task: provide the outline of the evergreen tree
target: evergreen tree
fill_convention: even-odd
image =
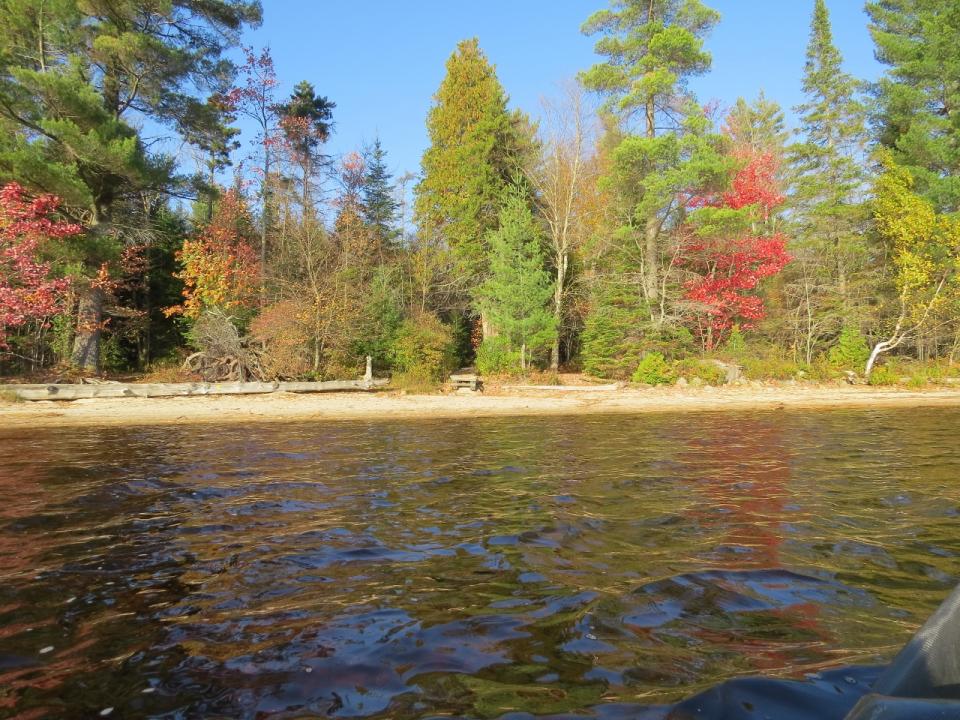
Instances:
[[[485,242],[488,231],[496,227],[500,198],[513,173],[521,164],[526,140],[522,130],[522,118],[507,109],[508,97],[475,38],[460,43],[446,65],[446,74],[435,96],[427,121],[430,144],[422,159],[422,178],[415,190],[414,219],[424,240],[432,245],[451,248],[456,261],[457,271],[468,292],[482,281],[487,267]]]
[[[747,147],[762,155],[769,155],[778,162],[783,160],[789,135],[786,126],[783,110],[777,102],[767,99],[762,89],[757,98],[749,103],[743,97],[739,97],[725,120],[723,131],[736,147]]]
[[[872,0],[865,5],[872,22],[870,29],[876,46],[877,59],[889,66],[888,74],[876,86],[880,142],[894,152],[897,163],[909,169],[916,182],[916,189],[931,200],[942,212],[960,211],[960,106],[960,41],[960,5],[954,0]]]
[[[488,233],[486,240],[490,248],[490,275],[477,291],[479,307],[514,351],[519,351],[521,369],[525,371],[532,354],[551,345],[557,330],[557,321],[549,307],[553,292],[553,285],[544,267],[542,232],[531,213],[525,189],[515,186],[508,189],[508,196],[499,215],[499,228]]]
[[[607,59],[581,74],[583,85],[608,97],[605,106],[628,127],[638,113],[642,114],[642,137],[628,135],[618,148],[615,163],[621,167],[620,187],[631,189],[623,233],[642,250],[637,264],[642,270],[641,293],[657,325],[665,319],[665,276],[672,264],[666,246],[666,231],[672,227],[673,215],[681,205],[675,201],[688,175],[700,161],[691,162],[700,150],[691,139],[704,137],[703,113],[686,90],[686,80],[709,70],[712,56],[703,48],[704,37],[719,20],[719,15],[699,0],[612,0],[612,9],[596,12],[583,26],[584,34],[602,34],[594,49]]]
[[[842,56],[834,44],[828,11],[824,0],[815,0],[803,82],[806,101],[796,109],[799,116],[801,141],[789,149],[794,173],[793,216],[796,224],[793,248],[799,263],[795,294],[803,309],[798,315],[810,320],[802,333],[808,357],[820,336],[835,337],[844,325],[857,321],[862,308],[873,291],[862,283],[867,255],[863,237],[869,213],[863,201],[866,185],[865,154],[865,108],[858,98],[858,82],[842,70]]]
[[[365,220],[372,230],[381,249],[390,249],[396,242],[400,234],[397,226],[399,207],[392,181],[392,176],[386,164],[386,153],[378,137],[371,147],[364,152],[365,170],[362,191],[363,211]]]
[[[306,81],[300,81],[295,87],[288,101],[278,107],[281,127],[294,157],[301,170],[301,201],[305,212],[312,209],[311,179],[318,164],[323,163],[320,148],[328,140],[333,127],[332,117],[336,104],[325,97],[317,95],[312,84]]]

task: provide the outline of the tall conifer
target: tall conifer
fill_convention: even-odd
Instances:
[[[947,212],[960,211],[960,82],[960,4],[954,0],[872,0],[865,5],[872,22],[870,28],[876,47],[877,58],[890,67],[877,86],[878,122],[881,143],[893,151],[895,161],[909,169],[916,183],[916,189],[932,201],[938,209]]]
[[[470,290],[483,280],[487,266],[485,239],[487,232],[496,227],[500,201],[504,189],[520,163],[525,144],[520,119],[507,109],[508,98],[491,65],[475,39],[462,41],[447,62],[445,76],[435,96],[427,121],[430,144],[422,159],[422,178],[415,190],[415,220],[424,241],[453,251],[457,272]]]
[[[803,82],[806,101],[798,107],[800,141],[789,150],[794,174],[794,191],[792,199],[796,229],[793,249],[803,267],[805,287],[801,295],[805,306],[804,316],[814,317],[820,329],[817,334],[838,334],[841,326],[858,320],[859,309],[868,299],[870,289],[863,285],[861,271],[867,258],[863,235],[868,214],[864,201],[866,186],[866,147],[865,108],[858,96],[858,82],[842,69],[842,56],[834,43],[826,0],[815,0]]]

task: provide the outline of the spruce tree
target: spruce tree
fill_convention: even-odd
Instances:
[[[378,137],[364,153],[365,167],[363,186],[361,190],[364,219],[373,232],[379,247],[383,249],[391,249],[395,244],[399,236],[397,225],[399,210],[399,204],[395,196],[391,174],[386,163],[386,153]]]
[[[845,324],[856,321],[862,306],[868,299],[871,290],[859,282],[867,255],[863,237],[868,214],[864,201],[866,185],[865,150],[867,139],[865,127],[865,108],[858,98],[858,82],[842,69],[842,57],[833,40],[829,14],[824,0],[815,0],[803,82],[806,102],[796,108],[799,118],[801,140],[790,149],[794,186],[791,205],[796,226],[792,250],[802,266],[804,289],[796,293],[804,304],[803,316],[814,317],[819,334],[837,334]],[[813,341],[812,326],[806,331],[808,349]]]
[[[877,86],[879,140],[892,150],[897,163],[909,169],[916,183],[916,189],[944,212],[957,212],[960,208],[960,85],[960,5],[954,0],[872,0],[865,5],[871,20],[870,30],[876,46],[876,57],[890,67]]]
[[[527,370],[529,359],[533,354],[550,346],[557,331],[557,321],[550,309],[554,286],[545,268],[542,231],[532,215],[524,188],[514,185],[507,192],[507,196],[499,216],[499,228],[488,233],[486,240],[490,250],[490,274],[477,293],[479,307],[509,344],[512,351],[520,353],[521,370]]]
[[[468,292],[482,281],[487,267],[485,240],[489,231],[496,227],[500,199],[509,180],[522,161],[525,145],[521,118],[507,110],[508,97],[475,38],[461,42],[446,64],[446,74],[435,96],[427,121],[430,144],[422,158],[422,178],[415,189],[414,217],[423,241],[435,247],[448,247],[454,255],[456,270]]]

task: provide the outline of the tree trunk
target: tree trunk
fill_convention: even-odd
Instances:
[[[658,242],[658,227],[655,219],[651,218],[647,223],[645,230],[645,253],[643,275],[643,286],[645,298],[649,304],[652,321],[654,318],[654,313],[659,299],[659,278],[657,258]]]
[[[260,306],[263,307],[266,303],[266,264],[268,235],[271,223],[271,198],[270,185],[271,155],[268,147],[264,144],[264,157],[262,187],[262,213],[260,253]]]
[[[550,369],[554,371],[559,370],[560,344],[560,331],[563,315],[563,300],[565,281],[569,260],[566,253],[561,252],[557,260],[556,276],[554,294],[554,314],[557,326],[557,331],[551,349]]]
[[[100,370],[100,345],[102,326],[104,298],[103,291],[99,288],[88,286],[79,289],[78,302],[77,322],[71,359],[71,364],[78,369],[95,374]]]

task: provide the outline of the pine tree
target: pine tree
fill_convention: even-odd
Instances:
[[[863,238],[868,214],[864,201],[866,185],[865,156],[865,108],[858,98],[858,81],[842,70],[842,58],[833,41],[829,14],[824,0],[816,0],[812,19],[803,84],[806,102],[798,107],[801,140],[789,150],[795,178],[791,205],[796,226],[793,249],[800,264],[796,295],[803,308],[800,315],[810,320],[804,332],[804,344],[809,356],[819,336],[834,337],[844,325],[857,321],[872,290],[861,282],[867,255]]]
[[[381,249],[392,249],[400,235],[397,226],[399,207],[392,182],[392,176],[386,164],[386,153],[378,137],[364,153],[365,167],[363,186],[361,190],[364,216],[366,222],[372,230]]]
[[[176,130],[185,137],[197,136],[211,127],[210,114],[202,110],[197,90],[222,87],[233,66],[222,57],[223,50],[235,43],[244,24],[260,22],[260,3],[237,0],[93,0],[81,3],[64,0],[12,0],[0,4],[0,120],[0,179],[18,179],[31,189],[62,196],[66,210],[93,228],[79,254],[87,276],[96,275],[103,261],[119,258],[118,230],[110,225],[115,206],[135,202],[143,191],[169,188],[177,182],[171,158],[150,156],[141,139],[134,118],[146,117]],[[99,354],[91,345],[98,342],[104,296],[95,281],[77,289],[80,301],[74,359],[81,367],[93,371]]]
[[[553,292],[553,285],[544,267],[542,232],[532,215],[524,188],[515,186],[508,189],[507,198],[499,215],[499,229],[489,232],[486,239],[490,249],[490,274],[478,291],[478,305],[513,351],[519,351],[521,370],[526,370],[531,355],[550,346],[557,331],[557,321],[549,307]]]
[[[496,227],[500,199],[509,180],[522,161],[525,140],[522,130],[522,118],[507,109],[508,98],[491,65],[475,39],[462,41],[447,62],[445,76],[435,96],[427,121],[430,144],[422,159],[422,178],[415,190],[414,218],[423,240],[434,246],[449,247],[454,254],[458,274],[469,290],[476,287],[485,276],[487,264],[485,242],[488,231]]]
[[[703,38],[719,20],[719,15],[699,0],[611,0],[612,9],[598,11],[583,24],[583,32],[589,35],[600,34],[604,36],[596,44],[596,52],[608,59],[580,75],[585,86],[608,96],[607,109],[626,119],[642,111],[645,136],[653,139],[676,115],[675,99],[685,91],[686,81],[691,77],[705,73],[711,66],[711,56],[703,47]]]
[[[875,43],[877,58],[890,67],[876,87],[879,104],[878,120],[881,143],[893,151],[897,163],[909,169],[916,182],[916,189],[931,200],[942,212],[960,211],[960,86],[957,82],[960,72],[960,5],[954,0],[872,0],[865,5],[871,20],[870,30]]]
[[[662,323],[665,316],[664,280],[671,264],[664,234],[672,225],[671,211],[679,207],[675,200],[693,165],[688,162],[697,153],[696,136],[704,136],[703,113],[686,90],[687,79],[708,71],[712,58],[703,46],[705,36],[719,20],[719,15],[699,0],[611,0],[612,9],[597,12],[583,25],[583,33],[603,35],[594,48],[607,60],[580,74],[584,86],[607,97],[605,108],[616,115],[627,128],[638,114],[642,115],[642,136],[627,135],[616,152],[623,188],[632,188],[632,198],[623,200],[630,206],[624,216],[626,236],[643,235],[633,240],[642,251],[637,263],[642,270],[641,293],[656,324]]]

